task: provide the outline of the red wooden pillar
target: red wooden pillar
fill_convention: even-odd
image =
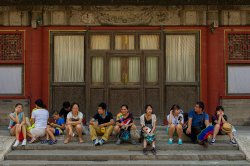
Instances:
[[[206,106],[206,110],[210,115],[214,114],[215,108],[219,103],[219,99],[220,83],[220,64],[219,49],[220,44],[219,37],[220,32],[217,28],[214,32],[210,32],[210,30],[207,31],[207,65],[208,81],[207,79],[208,87],[207,85],[208,93],[208,101]]]
[[[27,60],[29,65],[29,69],[27,72],[29,73],[30,77],[27,81],[29,81],[30,87],[30,92],[31,106],[31,110],[33,109],[35,105],[34,103],[36,99],[41,98],[42,98],[42,82],[43,78],[42,73],[43,69],[42,56],[41,40],[42,36],[41,32],[41,28],[36,28],[38,29],[31,29],[27,30],[27,32],[29,36],[29,49],[26,61]]]

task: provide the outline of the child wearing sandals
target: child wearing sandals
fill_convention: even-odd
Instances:
[[[47,125],[46,132],[46,140],[41,141],[42,144],[48,143],[50,145],[56,144],[57,142],[56,138],[54,137],[62,134],[63,134],[63,130],[65,129],[65,122],[63,117],[60,117],[59,113],[58,112],[54,112],[53,114],[53,118],[55,123],[49,123],[49,125]]]

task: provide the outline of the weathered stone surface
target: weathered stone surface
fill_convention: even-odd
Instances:
[[[11,150],[11,146],[15,140],[15,139],[14,137],[6,136],[0,136],[0,161],[3,161],[4,159],[5,154],[6,154]]]
[[[249,125],[247,124],[250,119],[250,99],[223,99],[222,98],[221,103],[225,110],[226,115],[228,116],[229,122],[233,124],[234,125]]]
[[[250,139],[249,128],[250,130],[249,126],[247,127],[243,127],[239,128],[237,132],[236,139],[238,143],[240,149],[246,156],[246,161],[247,159],[250,163]]]
[[[208,6],[199,5],[195,6],[190,5],[182,6],[97,6],[91,5],[93,6],[21,6],[13,7],[6,6],[4,7],[0,6],[0,24],[6,26],[23,26],[30,25],[29,13],[31,12],[32,21],[38,14],[43,16],[43,25],[81,25],[85,26],[90,25],[150,25],[154,26],[165,25],[206,25],[215,22],[215,24],[221,23],[221,25],[249,25],[249,14],[250,6],[218,6],[214,5]],[[218,21],[220,17],[221,21]]]

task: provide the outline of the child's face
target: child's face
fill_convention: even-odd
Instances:
[[[22,105],[18,105],[15,109],[16,112],[18,113],[22,112],[22,108],[23,110]]]
[[[218,110],[217,113],[217,115],[220,115],[224,113],[224,111],[220,110]]]
[[[53,117],[55,120],[59,119],[59,114],[55,114],[57,115],[53,115]]]
[[[180,114],[180,109],[175,109],[173,112],[174,115],[176,115]]]

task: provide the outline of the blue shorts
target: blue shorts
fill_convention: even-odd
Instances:
[[[55,131],[54,135],[56,136],[60,135],[60,130],[59,129],[55,129]]]

